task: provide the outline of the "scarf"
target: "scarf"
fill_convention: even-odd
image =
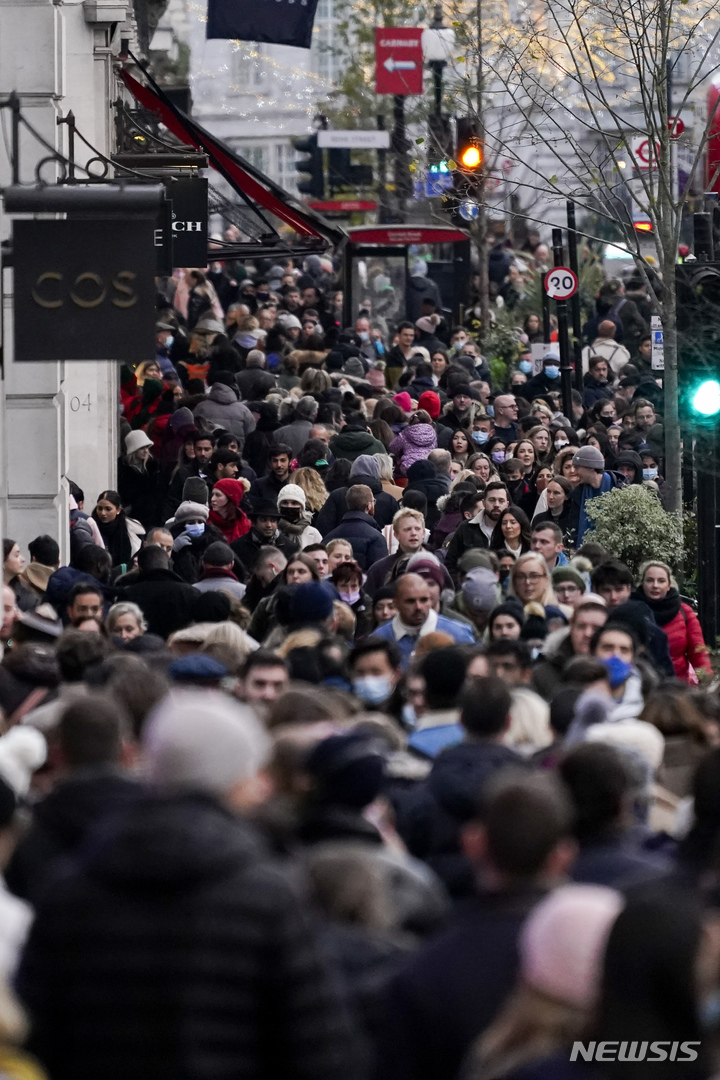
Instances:
[[[205,567],[201,575],[200,580],[217,579],[226,579],[239,582],[239,579],[233,571],[229,571],[221,567]]]
[[[93,513],[92,517],[96,523],[103,540],[106,549],[111,556],[113,568],[125,564],[129,566],[132,562],[132,551],[131,542],[128,532],[125,516],[121,511],[112,522],[102,523]]]
[[[248,518],[242,510],[237,508],[233,518],[226,519],[213,510],[210,511],[208,520],[213,525],[221,532],[226,543],[230,544],[235,540],[240,538],[250,531],[251,524]]]
[[[673,620],[680,612],[681,602],[677,589],[671,587],[664,598],[657,600],[650,599],[641,587],[634,593],[632,598],[643,602],[650,608],[657,624],[662,627]]]

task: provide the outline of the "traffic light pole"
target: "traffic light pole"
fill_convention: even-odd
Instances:
[[[717,536],[718,486],[715,470],[717,439],[715,431],[711,428],[698,434],[695,445],[696,490],[697,502],[698,592],[698,614],[706,643],[714,649],[718,632],[718,559]]]
[[[578,289],[570,300],[573,331],[573,356],[575,368],[575,389],[583,393],[582,350],[581,337],[582,332],[581,321],[580,294]],[[579,271],[575,209],[575,202],[567,201],[568,246],[569,266],[579,279]]]
[[[568,306],[566,300],[556,300],[556,311],[558,322],[558,339],[560,355],[560,366],[563,413],[572,424],[572,412],[572,365],[570,357],[570,349],[568,325]],[[559,267],[563,266],[564,258],[562,236],[562,229],[553,227],[552,235],[554,266]]]

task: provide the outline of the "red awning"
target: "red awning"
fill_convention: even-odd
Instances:
[[[160,89],[156,91],[141,84],[124,69],[121,76],[126,86],[141,105],[157,115],[165,127],[182,142],[208,154],[211,165],[225,177],[233,188],[292,227],[301,237],[321,239],[335,246],[342,244],[347,238],[345,233],[293,198],[278,185],[170,103]]]

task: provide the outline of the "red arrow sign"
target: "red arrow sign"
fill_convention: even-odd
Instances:
[[[423,93],[423,59],[421,42],[422,28],[376,28],[376,94],[419,95]]]

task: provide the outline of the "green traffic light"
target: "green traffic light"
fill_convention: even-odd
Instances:
[[[694,411],[704,416],[713,416],[720,412],[720,382],[715,379],[708,379],[701,383],[693,395],[692,400],[692,406]]]

